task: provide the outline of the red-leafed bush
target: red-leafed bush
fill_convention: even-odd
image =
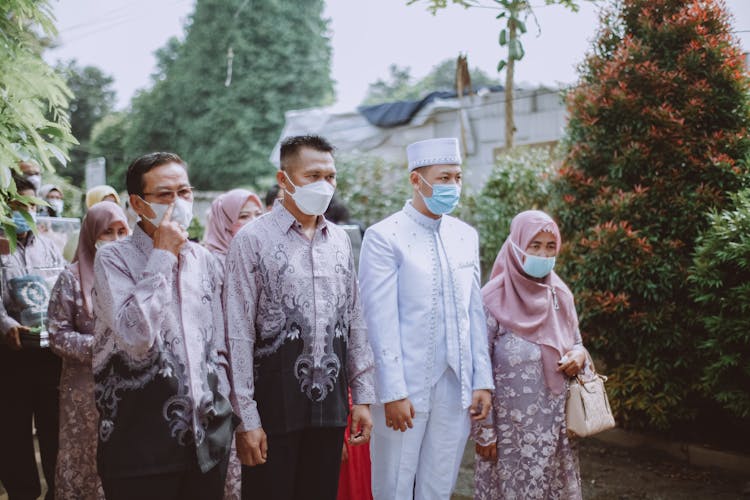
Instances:
[[[570,118],[566,137],[567,155],[555,186],[555,210],[566,240],[562,271],[577,294],[583,337],[597,357],[602,359],[611,378],[607,388],[620,422],[626,426],[664,428],[694,419],[707,398],[700,390],[701,370],[699,348],[705,335],[700,308],[691,296],[688,277],[698,235],[709,225],[708,212],[732,207],[731,195],[748,184],[748,78],[724,3],[719,0],[619,0],[602,15],[602,27],[591,53],[580,67],[580,82],[567,96]]]

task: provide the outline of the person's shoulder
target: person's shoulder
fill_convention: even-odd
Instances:
[[[443,215],[443,221],[451,230],[464,232],[468,234],[477,235],[477,231],[474,227],[462,220],[454,216],[448,215]]]
[[[34,235],[34,244],[35,244],[49,248],[54,248],[56,251],[58,247],[55,242],[48,236],[40,231]]]
[[[334,223],[330,221],[326,221],[326,225],[327,231],[329,231],[331,235],[335,236],[337,238],[348,238],[346,230],[338,224]]]
[[[372,233],[385,234],[395,226],[408,220],[408,218],[402,209],[394,213],[375,223],[366,229],[365,234],[372,232]]]
[[[66,265],[61,271],[57,278],[55,285],[57,287],[69,287],[73,288],[78,281],[78,278],[71,268],[71,265]]]
[[[236,234],[232,240],[233,245],[237,243],[245,244],[264,239],[264,235],[274,232],[274,228],[278,228],[278,225],[274,222],[273,212],[268,212],[244,225]]]
[[[197,257],[201,259],[208,260],[212,259],[213,257],[212,253],[205,247],[199,243],[194,241],[189,240],[186,244],[188,245],[190,249]]]
[[[97,249],[95,256],[95,262],[100,260],[113,261],[122,260],[124,261],[131,260],[136,247],[132,239],[132,235],[120,240],[111,242]]]

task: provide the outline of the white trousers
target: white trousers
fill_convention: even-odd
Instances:
[[[470,430],[470,420],[468,410],[461,407],[461,392],[460,383],[452,370],[448,369],[432,388],[429,412],[417,412],[413,422],[414,427],[403,432],[386,427],[383,405],[373,405],[372,410],[374,429],[370,445],[372,466],[372,487],[374,500],[432,500],[449,499],[455,484],[464,450]]]

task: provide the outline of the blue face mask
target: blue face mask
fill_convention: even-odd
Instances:
[[[433,194],[429,197],[424,196],[419,190],[418,192],[422,197],[428,210],[435,215],[441,215],[450,213],[455,209],[459,201],[461,192],[461,188],[458,184],[436,185],[430,185],[421,174],[418,174],[424,183],[431,187]]]
[[[17,211],[13,211],[12,216],[16,228],[15,231],[17,235],[19,235],[31,231],[31,227],[27,221],[24,217],[21,212]],[[35,212],[30,212],[32,220],[35,220]]]
[[[551,273],[555,265],[556,257],[541,257],[528,254],[522,250],[516,244],[511,241],[519,259],[523,261],[522,265],[524,273],[535,278],[543,278]],[[518,256],[519,253],[525,257],[525,260]]]

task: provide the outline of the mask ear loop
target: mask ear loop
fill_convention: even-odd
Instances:
[[[286,179],[295,189],[295,194],[297,190],[297,186],[293,183],[285,170],[282,170]],[[291,193],[285,188],[284,187],[284,192],[293,198],[293,193]]]
[[[526,252],[520,249],[520,248],[516,243],[511,240],[510,241],[510,242],[514,251],[514,254],[517,260],[518,264],[523,268],[524,260],[521,256],[526,257]],[[521,255],[518,254],[520,253]]]

